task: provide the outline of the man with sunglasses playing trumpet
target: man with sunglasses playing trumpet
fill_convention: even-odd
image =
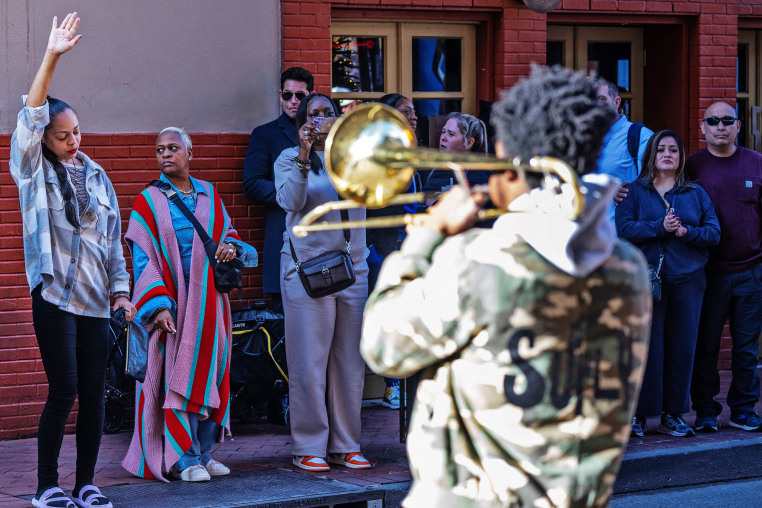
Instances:
[[[306,69],[299,67],[291,67],[283,72],[280,77],[279,101],[282,113],[277,119],[255,128],[252,132],[246,154],[243,175],[243,187],[246,197],[265,206],[265,234],[263,256],[263,292],[270,297],[272,310],[283,314],[283,307],[280,290],[280,251],[282,247],[286,213],[276,202],[273,167],[276,160],[283,150],[299,145],[299,136],[295,122],[296,114],[300,101],[305,97],[313,93],[314,81],[312,74]]]
[[[706,109],[700,127],[708,146],[687,158],[686,167],[689,175],[705,189],[715,206],[721,229],[720,243],[710,249],[706,268],[707,282],[701,314],[691,387],[692,404],[696,412],[696,430],[700,432],[718,432],[717,418],[722,410],[721,404],[714,399],[720,392],[720,380],[717,367],[721,336],[725,321],[729,321],[732,344],[732,380],[727,396],[727,403],[731,411],[729,426],[748,431],[759,431],[762,427],[762,421],[754,409],[760,399],[760,382],[757,368],[759,361],[759,336],[762,329],[762,184],[762,154],[735,144],[740,125],[735,109],[727,103],[717,101]]]
[[[490,177],[488,195],[496,208],[518,211],[500,216],[491,229],[471,228],[485,194],[468,192],[458,184],[424,215],[409,216],[408,235],[400,250],[388,256],[366,307],[361,352],[372,369],[384,375],[404,377],[423,368],[407,442],[413,482],[403,507],[606,506],[628,438],[646,358],[651,311],[646,262],[638,249],[617,239],[607,211],[619,182],[594,172],[604,136],[615,118],[615,112],[597,102],[595,83],[579,73],[559,67],[534,69],[492,107],[492,122],[497,134],[496,151],[500,158],[527,161],[536,155],[560,158],[580,177],[585,209],[576,216],[560,212],[569,204],[565,193],[541,184],[542,174],[498,170]]]

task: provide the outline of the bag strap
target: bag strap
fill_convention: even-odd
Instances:
[[[194,227],[202,242],[207,255],[213,268],[216,264],[215,256],[218,246],[209,236],[193,214],[189,210],[175,190],[168,183],[158,180],[154,180],[148,184],[162,191],[165,195],[183,214],[191,223]]]
[[[627,141],[628,151],[632,159],[636,169],[636,173],[638,173],[638,163],[637,158],[639,149],[641,132],[644,126],[644,124],[636,122],[629,127]]]
[[[343,231],[344,236],[346,245],[345,250],[346,254],[350,254],[351,250],[350,233],[348,229],[344,228]],[[292,257],[294,260],[297,273],[300,269],[300,262],[298,259],[289,236],[289,244],[292,255]],[[348,213],[346,209],[341,209],[340,211],[342,222],[348,222]]]

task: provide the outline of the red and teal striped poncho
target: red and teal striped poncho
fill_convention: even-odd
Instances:
[[[148,264],[136,281],[132,300],[138,310],[152,298],[162,295],[171,298],[177,304],[176,335],[149,329],[149,357],[145,382],[137,384],[134,434],[127,454],[122,464],[129,471],[139,477],[166,480],[165,473],[192,446],[187,414],[191,412],[213,419],[229,432],[229,377],[231,334],[231,315],[228,296],[216,291],[211,266],[198,235],[194,235],[189,288],[186,289],[177,237],[171,219],[168,200],[158,188],[148,187],[138,197],[134,205],[125,237],[129,245],[137,244],[149,258]],[[232,226],[219,195],[211,184],[201,181],[208,194],[198,193],[195,216],[215,242],[219,243],[226,238],[240,239]],[[134,322],[133,327],[144,326]]]

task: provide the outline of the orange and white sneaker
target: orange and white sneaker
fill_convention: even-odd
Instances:
[[[302,469],[315,472],[326,472],[331,470],[328,464],[323,458],[314,456],[293,456],[293,464]]]
[[[370,469],[372,466],[370,462],[363,456],[361,452],[353,452],[344,454],[338,453],[329,453],[327,459],[326,459],[329,463],[341,465],[351,469]]]

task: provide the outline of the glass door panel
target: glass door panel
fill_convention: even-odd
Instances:
[[[625,113],[631,121],[643,121],[643,73],[644,61],[642,28],[606,27],[576,27],[576,68],[590,73],[594,72],[599,76],[608,80],[620,87],[620,95]]]
[[[335,21],[332,26],[332,97],[340,101],[343,108],[357,100],[369,100],[378,98],[395,90],[398,79],[397,65],[398,39],[398,31],[395,23],[367,23]]]
[[[576,68],[574,57],[574,26],[547,25],[546,60],[546,64],[550,66],[557,64],[567,68]]]
[[[744,30],[738,31],[737,78],[737,111],[738,117],[741,121],[741,130],[738,137],[738,144],[762,152],[762,137],[760,133],[762,118],[760,111],[761,102],[758,86],[759,81],[760,57],[758,53],[760,31]]]
[[[401,43],[403,55],[411,55],[408,59],[402,58],[400,72],[402,89],[401,93],[414,101],[419,116],[446,114],[455,110],[476,115],[475,80],[475,71],[473,67],[476,60],[475,45],[475,25],[466,23],[403,23],[401,27]]]

